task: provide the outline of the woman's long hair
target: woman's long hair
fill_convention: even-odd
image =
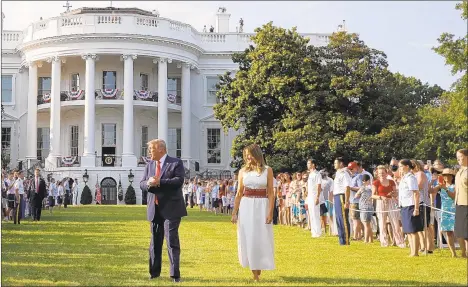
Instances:
[[[243,152],[244,166],[244,170],[247,172],[254,171],[254,170],[261,174],[265,169],[266,165],[264,159],[263,154],[260,148],[257,144],[252,144],[244,148]],[[247,159],[247,155],[250,154],[252,158],[251,162],[250,163]]]

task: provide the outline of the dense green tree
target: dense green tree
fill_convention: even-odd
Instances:
[[[232,154],[235,159],[232,166],[239,167],[242,148],[252,142],[258,143],[265,151],[267,162],[277,170],[299,170],[304,168],[307,157],[314,157],[322,167],[330,167],[335,156],[344,156],[347,160],[360,159],[366,164],[382,163],[392,156],[412,153],[418,136],[410,130],[417,120],[415,109],[435,101],[443,91],[438,87],[432,87],[413,78],[390,73],[385,53],[368,47],[356,34],[341,32],[332,34],[328,46],[316,47],[308,45],[308,39],[302,37],[294,30],[284,30],[269,23],[256,30],[253,40],[255,45],[234,56],[232,60],[240,66],[235,78],[228,74],[221,77],[218,95],[221,102],[214,107],[216,118],[220,120],[225,129],[233,128],[242,132],[234,139]]]
[[[426,106],[418,111],[421,118],[422,135],[416,149],[417,154],[422,158],[426,158],[433,159],[438,158],[451,164],[456,164],[455,154],[457,149],[468,147],[468,127],[467,123],[468,113],[468,78],[467,74],[468,60],[468,33],[462,37],[455,39],[455,35],[447,33],[443,33],[438,40],[439,46],[432,49],[437,53],[445,58],[446,65],[451,66],[451,71],[453,75],[461,75],[459,79],[453,83],[451,90],[444,93],[439,101]],[[466,22],[468,15],[468,2],[464,1],[461,3],[456,4],[456,9],[461,11],[461,17]]]

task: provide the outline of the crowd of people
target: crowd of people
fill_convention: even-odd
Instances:
[[[468,235],[467,195],[468,191],[467,180],[468,150],[462,149],[457,152],[458,166],[448,167],[438,160],[433,163],[406,159],[398,160],[393,158],[389,164],[376,166],[373,170],[367,172],[359,161],[352,161],[345,165],[342,158],[337,158],[334,163],[334,171],[323,169],[319,171],[313,159],[308,160],[306,170],[289,173],[279,173],[274,177],[275,205],[273,223],[310,230],[312,237],[320,237],[327,234],[339,237],[340,245],[350,245],[350,240],[368,243],[378,240],[382,247],[396,246],[400,248],[410,247],[410,256],[418,256],[420,252],[431,255],[436,247],[435,242],[446,242],[453,256],[457,258],[456,249],[457,240],[462,257],[467,257]],[[210,211],[216,214],[232,214],[238,183],[236,173],[234,179],[224,180],[194,178],[185,181],[183,188],[186,204],[191,208],[197,207],[202,211]],[[459,218],[456,225],[454,218],[457,211]],[[455,193],[457,185],[459,192]]]
[[[33,209],[48,210],[52,216],[55,205],[59,209],[63,206],[65,208],[72,203],[73,195],[78,193],[78,189],[77,182],[70,178],[56,179],[52,177],[44,180],[40,174],[40,170],[36,168],[34,176],[26,178],[23,170],[14,170],[10,171],[2,170],[2,176],[1,181],[2,187],[2,213],[4,221],[12,221],[16,224],[20,224],[22,219],[29,218],[35,221],[40,221],[40,216]],[[39,194],[39,178],[44,184],[44,191]],[[34,180],[37,179],[37,184]]]

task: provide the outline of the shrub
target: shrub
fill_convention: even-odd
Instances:
[[[130,185],[127,189],[127,190],[125,194],[125,203],[130,205],[131,203],[132,205],[136,204],[136,194],[134,188]]]
[[[92,194],[90,189],[86,184],[85,187],[83,189],[81,196],[80,203],[84,205],[91,204],[93,199],[92,196]]]

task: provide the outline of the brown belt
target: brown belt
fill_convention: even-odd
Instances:
[[[256,189],[244,188],[243,196],[245,197],[252,198],[267,198],[267,189]]]

